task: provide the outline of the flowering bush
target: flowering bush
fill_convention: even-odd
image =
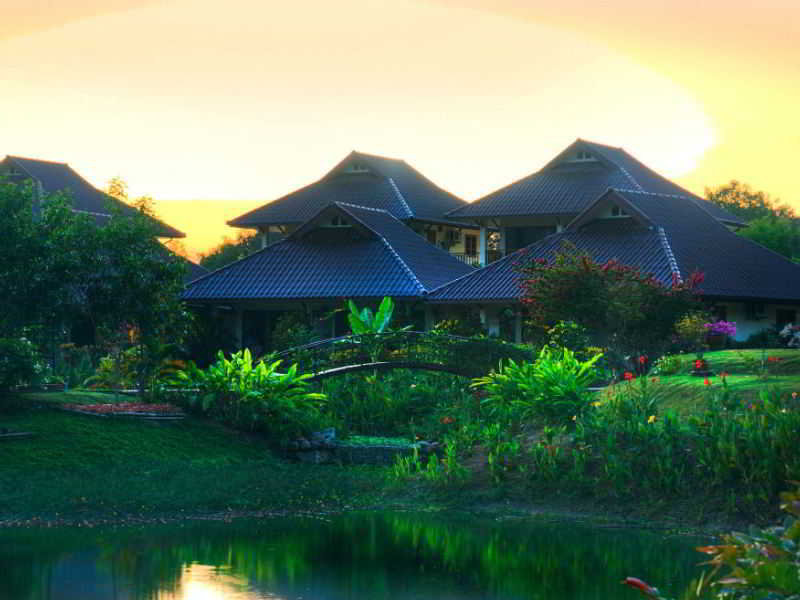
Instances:
[[[713,323],[705,323],[703,326],[709,334],[726,335],[733,338],[736,334],[736,323],[721,320]]]

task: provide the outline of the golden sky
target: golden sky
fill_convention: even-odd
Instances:
[[[737,177],[800,208],[800,183],[795,162],[800,151],[800,6],[796,0],[592,0],[292,0],[57,0],[30,0],[4,7],[0,27],[0,152],[68,162],[99,187],[117,174],[129,182],[131,195],[151,194],[164,220],[190,234],[184,243],[192,251],[204,250],[228,232],[223,221],[318,178],[352,149],[404,158],[446,189],[471,200],[535,170],[577,137],[622,146],[652,167],[697,192]]]

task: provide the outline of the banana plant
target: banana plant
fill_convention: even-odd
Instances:
[[[358,343],[363,343],[371,362],[378,362],[383,346],[380,336],[391,331],[389,325],[393,315],[395,305],[391,297],[384,297],[375,314],[369,307],[364,307],[360,311],[352,300],[348,300],[349,313],[348,318],[352,333],[358,336],[362,336]],[[411,328],[407,326],[395,331],[405,331]]]

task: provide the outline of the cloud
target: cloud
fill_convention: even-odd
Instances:
[[[0,40],[10,38],[64,25],[78,20],[116,12],[130,10],[163,0],[28,0],[24,2],[15,2],[3,7],[3,17],[0,21]]]

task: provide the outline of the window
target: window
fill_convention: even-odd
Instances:
[[[620,206],[614,205],[611,210],[611,214],[613,217],[617,217],[626,216],[626,212],[619,207]]]
[[[477,236],[469,234],[464,236],[465,254],[471,256],[476,256],[478,252]]]

